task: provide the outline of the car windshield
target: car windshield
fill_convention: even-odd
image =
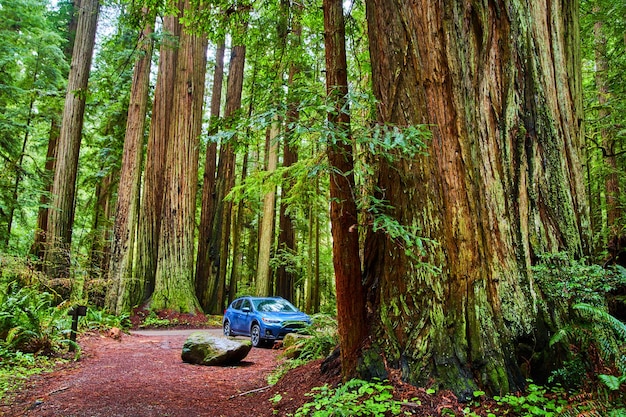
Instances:
[[[277,299],[262,299],[258,300],[255,300],[254,303],[256,309],[261,312],[293,312],[297,311],[294,306],[285,300]]]

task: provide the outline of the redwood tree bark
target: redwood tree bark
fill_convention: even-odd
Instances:
[[[216,201],[215,197],[216,185],[217,142],[211,141],[207,146],[203,179],[201,217],[199,229],[198,246],[195,279],[195,291],[203,310],[208,311],[210,307],[210,303],[208,291],[208,282],[211,264],[209,250],[214,218],[216,207]],[[211,121],[215,123],[219,119],[223,84],[225,45],[223,41],[218,45],[216,53],[216,63],[214,72],[211,101]]]
[[[173,115],[174,79],[176,71],[178,48],[177,43],[181,28],[178,15],[173,16],[165,16],[163,20],[163,30],[166,35],[160,48],[158,73],[155,89],[144,171],[143,186],[140,208],[139,226],[137,240],[137,257],[133,274],[141,282],[137,284],[144,288],[128,301],[133,305],[141,304],[151,296],[154,289],[158,255],[158,246],[161,223],[161,212],[163,201],[163,184],[165,162],[171,119]],[[178,7],[182,9],[182,2]]]
[[[77,27],[61,127],[57,148],[57,157],[52,185],[52,208],[49,213],[46,255],[46,273],[53,277],[68,277],[70,273],[70,253],[73,223],[74,219],[76,183],[79,152],[80,148],[89,74],[95,41],[96,30],[99,8],[99,0],[83,0],[78,13]]]
[[[60,128],[57,117],[53,117],[51,124],[49,135],[45,166],[44,171],[46,174],[44,181],[45,186],[40,201],[37,220],[37,226],[34,235],[34,240],[29,253],[34,256],[40,261],[44,259],[45,251],[46,237],[48,233],[48,221],[49,211],[48,206],[50,202],[49,194],[51,191],[56,162],[56,154]],[[71,62],[78,18],[77,11],[80,4],[80,0],[74,0],[71,5],[67,5],[69,17],[67,32],[67,42],[63,51],[67,60]]]
[[[378,100],[378,122],[403,126],[428,123],[433,133],[425,154],[393,165],[381,161],[377,182],[391,208],[389,213],[403,224],[419,227],[422,235],[439,243],[416,255],[437,269],[425,267],[398,248],[390,237],[381,232],[368,235],[365,251],[365,271],[372,308],[372,349],[364,356],[363,373],[384,374],[383,362],[401,371],[404,379],[417,385],[433,381],[467,399],[478,385],[492,394],[520,389],[524,384],[521,362],[533,363],[547,345],[550,314],[543,311],[530,267],[541,253],[563,250],[580,257],[588,251],[588,215],[580,161],[581,137],[580,65],[578,49],[578,2],[532,1],[447,2],[366,0],[374,92]]]
[[[224,201],[224,197],[228,194],[234,185],[235,179],[235,155],[233,143],[223,143],[220,148],[216,190],[216,202],[217,206],[210,245],[211,264],[209,268],[210,275],[208,287],[209,301],[209,312],[216,314],[222,313],[226,296],[226,276],[227,272],[232,211],[232,202]],[[245,45],[241,44],[232,48],[229,69],[229,74],[227,84],[227,96],[224,114],[225,118],[234,117],[241,106],[246,49]]]
[[[331,131],[328,138],[327,152],[331,169],[330,180],[330,192],[331,202],[330,209],[331,231],[333,239],[333,262],[335,274],[338,329],[340,339],[342,374],[347,379],[356,373],[357,359],[367,334],[365,315],[365,291],[362,283],[357,212],[356,203],[354,199],[355,183],[353,169],[352,140],[350,132],[350,118],[347,108],[348,91],[344,17],[341,0],[323,0],[325,39],[326,75],[327,96],[335,110],[327,115]]]
[[[289,93],[287,97],[286,132],[283,150],[283,167],[289,167],[297,163],[298,159],[297,145],[294,139],[294,130],[291,126],[299,121],[298,100],[296,90],[298,76],[300,72],[300,67],[298,63],[292,62],[289,70],[288,83]],[[293,181],[286,177],[281,190],[281,202],[279,212],[279,225],[278,250],[291,254],[295,254],[296,250],[294,223],[292,216],[288,211],[288,207],[284,200],[289,196]],[[275,294],[293,302],[295,295],[294,283],[296,274],[292,272],[293,267],[280,264],[276,271],[276,286]],[[291,9],[292,13],[292,26],[293,40],[290,45],[290,49],[301,48],[301,40],[302,26],[300,22],[302,7],[294,5]]]
[[[109,269],[108,274],[110,285],[106,301],[108,309],[116,315],[129,310],[134,306],[133,301],[138,302],[143,290],[141,281],[132,276],[136,235],[139,220],[138,215],[141,178],[141,164],[143,152],[144,136],[150,81],[150,73],[152,54],[152,44],[151,35],[153,31],[153,22],[149,22],[142,32],[139,40],[141,55],[135,64],[126,128],[124,147],[116,207]],[[144,15],[148,15],[147,10]]]
[[[274,240],[274,231],[276,207],[276,187],[271,185],[271,189],[266,192],[264,196],[262,205],[263,209],[259,232],[259,247],[257,263],[256,290],[256,296],[270,296],[272,291],[272,275],[270,265],[270,260],[272,252]],[[276,171],[278,162],[278,145],[277,140],[280,133],[280,123],[277,116],[275,116],[266,143],[266,147],[267,165],[266,170],[269,175]]]
[[[164,189],[164,200],[163,204],[155,285],[150,306],[152,310],[161,310],[165,309],[194,314],[200,307],[193,288],[194,272],[194,243],[196,200],[199,156],[199,142],[201,130],[206,66],[207,41],[206,36],[191,34],[184,30],[181,34],[174,88],[173,111],[165,164]],[[186,0],[183,15],[192,8],[191,2]]]

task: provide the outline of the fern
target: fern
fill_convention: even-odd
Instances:
[[[609,326],[615,333],[619,339],[626,342],[626,324],[625,324],[604,310],[586,303],[577,303],[573,308],[587,314],[590,319],[596,322],[603,323]]]

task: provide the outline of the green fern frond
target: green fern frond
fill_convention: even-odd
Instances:
[[[598,307],[585,303],[579,303],[575,305],[574,304],[573,308],[589,315],[593,320],[607,324],[618,336],[621,341],[626,341],[626,324],[622,322],[618,319],[613,316],[606,311]]]

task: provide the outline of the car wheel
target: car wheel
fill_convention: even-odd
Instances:
[[[230,322],[227,320],[226,320],[223,325],[223,332],[225,336],[232,336],[233,334],[231,329]]]
[[[259,347],[262,343],[261,334],[261,330],[259,325],[255,323],[256,324],[253,324],[250,331],[250,335],[252,346],[257,347]]]

